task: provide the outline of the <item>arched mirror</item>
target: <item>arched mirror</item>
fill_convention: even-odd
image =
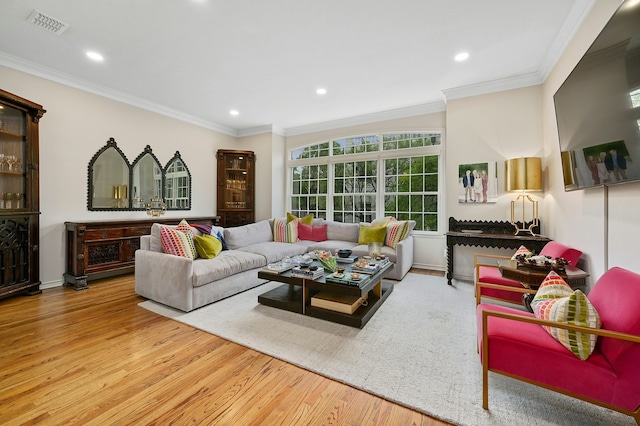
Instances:
[[[185,163],[181,158],[179,151],[176,151],[175,155],[167,164],[164,170],[164,176],[165,180],[164,187],[165,202],[168,210],[191,210],[191,175]]]
[[[128,188],[129,190],[130,167],[129,163],[122,151],[118,148],[114,139],[110,138],[105,146],[98,151],[91,160],[88,167],[88,210],[125,210],[130,208]]]
[[[114,139],[110,138],[105,145],[94,155],[89,164],[88,171],[88,209],[93,211],[142,210],[163,212],[165,208],[169,210],[191,210],[191,175],[178,150],[163,170],[159,161],[153,153],[151,148],[148,144],[131,166],[124,154],[118,147]]]
[[[162,199],[162,168],[160,163],[153,153],[149,145],[147,145],[142,153],[137,157],[132,166],[132,190],[131,197],[133,209],[143,209],[151,199]]]

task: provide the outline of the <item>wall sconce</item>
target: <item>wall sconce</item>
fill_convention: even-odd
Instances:
[[[158,217],[166,213],[167,207],[162,198],[152,198],[146,205],[146,211],[148,215],[154,217]]]
[[[538,202],[532,199],[526,192],[529,191],[542,191],[542,173],[541,158],[537,157],[520,157],[522,158],[511,159],[506,161],[505,166],[506,191],[520,191],[522,192],[515,200],[511,201],[511,223],[515,228],[515,236],[522,232],[527,232],[535,236],[533,229],[539,225],[538,206]],[[526,226],[525,213],[527,200],[532,204],[532,220],[528,228]],[[515,203],[522,199],[522,222],[516,222],[515,217]]]

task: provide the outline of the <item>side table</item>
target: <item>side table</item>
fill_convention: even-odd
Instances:
[[[482,221],[460,220],[450,217],[449,220],[449,232],[446,233],[447,253],[447,281],[450,286],[452,284],[454,265],[454,245],[502,248],[511,248],[516,249],[523,245],[537,253],[552,239],[538,235],[514,235],[515,231],[514,225],[507,221]],[[526,223],[524,227],[528,227],[530,223]],[[539,228],[535,228],[535,232],[539,232]]]
[[[502,276],[506,278],[520,282],[527,288],[535,290],[540,286],[550,271],[544,269],[520,265],[514,260],[498,260],[497,263]],[[565,271],[558,273],[567,283],[573,289],[586,287],[586,279],[590,274],[574,266],[568,265]],[[534,296],[533,294],[523,294],[523,303],[528,310],[531,311],[530,303]]]

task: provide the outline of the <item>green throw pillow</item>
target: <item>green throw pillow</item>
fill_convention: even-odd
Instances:
[[[313,214],[309,214],[301,218],[298,218],[294,215],[289,212],[287,212],[287,223],[297,219],[300,223],[302,223],[306,225],[313,225],[314,216]]]
[[[385,225],[376,227],[365,225],[360,225],[358,244],[366,244],[374,242],[384,243],[387,229]]]
[[[210,259],[216,257],[222,250],[222,244],[220,240],[208,234],[205,234],[201,236],[194,236],[194,244],[197,252],[200,257]]]

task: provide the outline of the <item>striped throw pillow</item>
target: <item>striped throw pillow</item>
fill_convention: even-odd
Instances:
[[[593,328],[601,328],[600,318],[595,308],[580,289],[573,291],[567,283],[555,272],[551,271],[541,285],[531,304],[534,310],[534,314],[537,318]],[[594,350],[597,339],[596,335],[568,330],[555,327],[543,326],[548,333],[581,360],[586,360]]]
[[[295,219],[289,222],[274,218],[273,225],[273,241],[278,242],[294,243],[299,241],[298,236],[298,221],[299,220]]]
[[[408,221],[391,221],[386,225],[387,231],[386,229],[385,245],[394,249],[396,249],[398,243],[404,239],[408,236],[410,227]]]

